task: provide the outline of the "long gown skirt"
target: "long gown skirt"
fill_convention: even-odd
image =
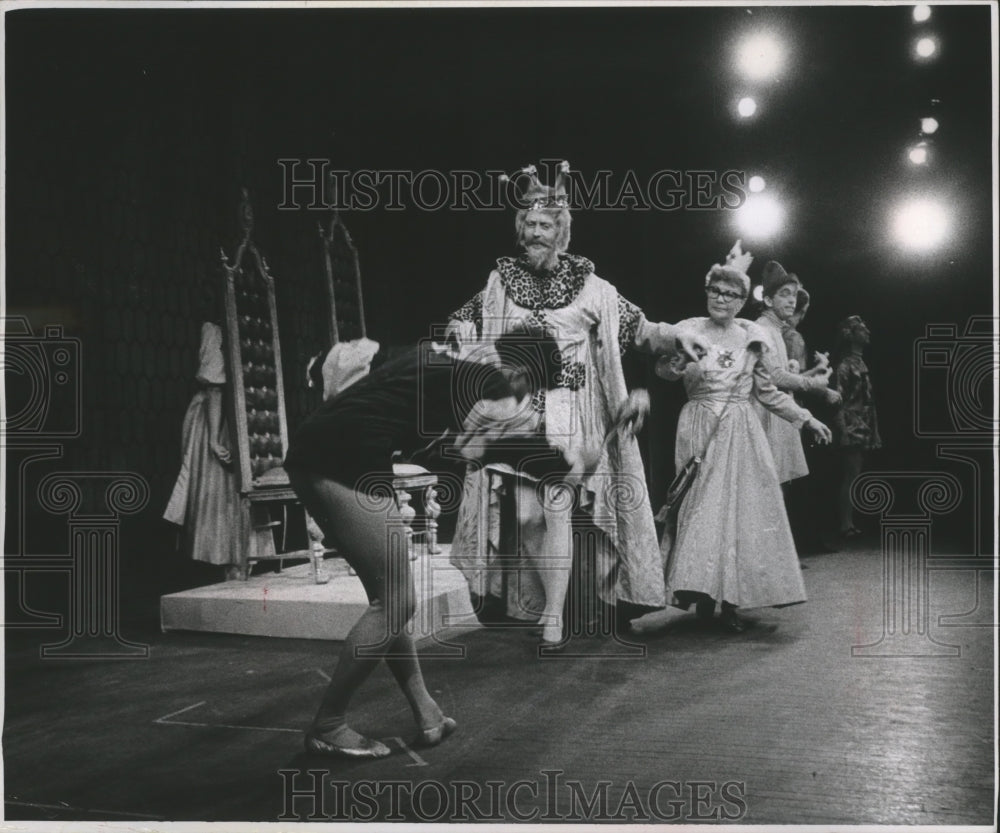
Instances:
[[[184,418],[182,437],[183,459],[181,469],[163,517],[168,521],[184,527],[185,548],[191,558],[218,565],[234,565],[239,563],[239,537],[237,533],[239,516],[238,490],[235,472],[224,467],[211,451],[207,413],[207,394],[200,390],[193,398]]]
[[[733,400],[725,414],[698,473],[679,510],[675,539],[666,534],[661,544],[666,558],[666,594],[704,593],[716,600],[747,608],[786,605],[806,601],[805,588],[769,444],[751,403]],[[693,400],[684,405],[678,424],[676,458],[682,462],[703,451],[718,417],[708,402]],[[686,606],[680,598],[673,603]]]

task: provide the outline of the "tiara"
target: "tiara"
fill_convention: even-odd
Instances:
[[[747,273],[753,261],[753,258],[750,252],[743,252],[742,247],[742,241],[738,239],[726,257],[725,265],[731,266],[736,268],[743,273]]]
[[[514,177],[525,176],[529,178],[526,186],[520,196],[521,207],[531,210],[548,209],[569,209],[569,202],[565,183],[570,167],[568,161],[564,161],[559,164],[554,187],[545,186],[539,179],[536,166],[529,165],[517,171],[513,177],[503,173],[500,178],[500,182],[510,182]]]
[[[749,292],[750,286],[750,280],[747,272],[753,261],[751,253],[742,251],[742,241],[738,239],[727,254],[723,263],[713,265],[705,277],[705,286],[709,287],[714,275],[718,274],[717,270],[724,269],[735,270],[744,286],[744,292]]]

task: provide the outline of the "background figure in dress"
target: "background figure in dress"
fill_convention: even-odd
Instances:
[[[409,452],[427,445],[428,438],[444,441],[465,429],[454,445],[467,459],[480,459],[484,447],[511,437],[537,437],[540,418],[530,395],[541,386],[537,369],[543,358],[527,366],[502,368],[461,360],[430,345],[423,345],[388,361],[329,400],[302,423],[284,460],[293,488],[323,532],[326,541],[334,544],[361,580],[370,604],[345,639],[337,664],[316,715],[305,736],[305,749],[312,754],[349,758],[380,758],[391,754],[387,746],[348,727],[346,715],[351,700],[379,662],[384,660],[411,707],[419,731],[412,744],[429,747],[440,743],[456,729],[456,721],[445,715],[426,689],[412,634],[405,628],[415,613],[416,595],[408,552],[400,539],[399,511],[391,497],[392,452]],[[536,340],[537,355],[551,357],[556,351],[555,343]],[[521,337],[520,354],[526,349]]]
[[[836,420],[837,443],[841,456],[841,472],[838,505],[839,534],[846,539],[862,534],[854,523],[854,510],[850,493],[853,482],[862,471],[867,452],[881,447],[872,383],[868,369],[863,359],[863,352],[870,342],[870,331],[859,315],[852,315],[842,321],[838,329],[837,361],[835,373],[835,384],[842,397],[842,404]]]
[[[198,389],[191,401],[184,418],[182,432],[182,465],[163,518],[183,528],[183,547],[192,559],[225,567],[226,580],[243,578],[238,530],[239,508],[239,489],[232,461],[228,426],[223,407],[227,384],[225,360],[223,354],[223,334],[214,294],[207,285],[204,303],[206,320],[201,325],[198,369],[196,375]]]
[[[786,508],[799,554],[835,552],[836,548],[831,542],[834,532],[839,475],[833,448],[829,445],[817,444],[810,440],[802,442],[809,472],[808,476],[789,482],[785,487]],[[799,287],[795,311],[781,331],[787,351],[789,372],[810,374],[817,370],[828,371],[829,359],[825,353],[814,352],[811,357],[799,328],[809,309],[811,299],[807,290]],[[833,425],[841,397],[834,388],[825,386],[820,389],[796,393],[795,398],[800,405],[807,407],[825,424]]]
[[[668,527],[661,544],[666,561],[666,590],[673,604],[686,609],[694,601],[699,617],[712,618],[717,601],[722,603],[722,624],[734,633],[746,629],[735,609],[794,604],[805,601],[806,595],[772,454],[751,397],[797,428],[805,425],[821,443],[831,440],[830,430],[773,385],[764,357],[770,338],[758,324],[735,317],[747,299],[750,283],[746,274],[734,265],[714,265],[706,277],[708,317],[690,319],[683,324],[693,327],[710,345],[707,352],[692,361],[685,358],[659,359],[655,372],[667,380],[683,379],[688,399],[679,416],[674,462],[678,470],[695,454],[703,457],[698,473],[680,507],[675,536]]]

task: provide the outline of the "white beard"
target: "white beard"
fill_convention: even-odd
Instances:
[[[528,262],[530,269],[534,272],[539,272],[550,265],[550,259],[555,259],[555,253],[552,248],[545,246],[529,247],[525,247],[525,256]]]

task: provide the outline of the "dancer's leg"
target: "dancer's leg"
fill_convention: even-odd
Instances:
[[[572,491],[560,484],[545,487],[543,498],[540,502],[536,483],[517,484],[518,521],[522,537],[522,550],[536,568],[545,594],[545,604],[540,621],[543,626],[543,642],[558,643],[563,640],[563,612],[570,579],[572,563],[572,534],[570,521],[572,509]]]
[[[369,607],[348,634],[311,730],[338,744],[349,745],[360,737],[346,726],[345,716],[350,700],[380,660],[384,658],[414,711],[415,718],[421,727],[440,724],[441,712],[426,690],[412,638],[405,629],[415,610],[415,595],[409,561],[402,535],[393,529],[396,510],[373,512],[362,497],[347,487],[326,479],[295,475],[293,479],[296,490],[328,539],[332,540],[358,575],[369,597]]]
[[[444,718],[443,713],[426,688],[412,635],[404,629],[393,644],[391,654],[385,658],[387,665],[410,704],[416,722],[421,729],[432,729],[440,725]]]

